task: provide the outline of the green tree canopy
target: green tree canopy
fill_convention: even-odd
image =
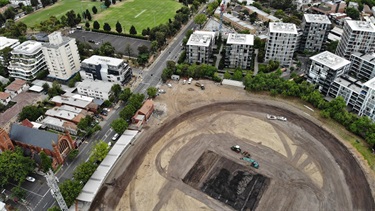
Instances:
[[[208,17],[204,14],[198,14],[194,19],[194,21],[195,23],[200,25],[200,29],[202,25],[202,24],[206,22],[207,18]]]
[[[134,35],[138,34],[137,33],[136,29],[135,28],[133,24],[130,28],[129,33],[129,34]]]
[[[124,133],[124,132],[128,127],[128,123],[122,118],[117,118],[119,119],[115,119],[111,124],[111,126],[116,133],[120,134]]]
[[[111,90],[112,94],[116,96],[116,97],[120,97],[119,96],[122,90],[121,86],[118,84],[114,84],[113,86],[112,84]]]
[[[100,25],[98,21],[94,21],[93,26],[93,28],[97,30],[100,29]]]
[[[134,114],[135,114],[136,110],[136,109],[133,105],[129,104],[128,105],[124,107],[122,111],[119,113],[121,114],[119,114],[122,119],[127,120],[131,119]]]
[[[21,121],[25,119],[27,119],[31,121],[36,121],[40,116],[44,114],[44,112],[43,108],[37,107],[39,106],[30,105],[29,106],[25,106],[19,114],[19,120]]]
[[[38,154],[40,154],[41,162],[41,167],[43,171],[43,172],[47,172],[50,169],[52,169],[52,159],[43,151],[42,151]]]
[[[34,162],[31,158],[23,156],[23,152],[21,148],[17,147],[14,151],[7,150],[3,151],[0,155],[0,186],[3,186],[9,183],[11,180],[16,182],[19,185],[23,182],[29,173],[33,171],[34,167]]]
[[[158,91],[156,87],[149,87],[147,90],[147,95],[151,98],[157,97],[156,96],[156,95]]]
[[[122,26],[119,21],[117,21],[116,26],[116,30],[118,33],[122,33]]]
[[[104,23],[103,28],[103,30],[107,31],[111,31],[111,28],[109,24],[108,23]]]
[[[99,55],[104,56],[114,57],[115,49],[111,44],[110,42],[105,42],[99,49]]]
[[[68,179],[59,185],[59,186],[61,193],[68,207],[72,205],[74,202],[76,198],[80,193],[83,187],[83,181],[81,184],[81,182],[77,180],[72,180]]]
[[[108,144],[101,140],[99,142],[95,144],[90,157],[90,161],[93,162],[100,162],[105,158],[109,151]]]
[[[78,181],[82,181],[85,184],[90,178],[95,171],[97,167],[96,163],[92,162],[86,162],[81,164],[75,169],[75,170],[73,173],[74,179]]]
[[[123,89],[121,93],[120,94],[119,99],[125,102],[126,101],[127,101],[132,94],[131,90],[129,89],[131,88],[126,87],[128,88]]]
[[[360,18],[360,13],[356,8],[352,7],[347,7],[346,10],[346,14],[351,18],[354,20],[359,20]]]
[[[98,11],[96,7],[94,5],[92,8],[92,12],[95,14],[97,14]]]

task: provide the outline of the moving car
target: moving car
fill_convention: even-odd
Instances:
[[[27,175],[26,180],[30,182],[35,182],[35,178],[31,177],[32,176],[28,176]]]

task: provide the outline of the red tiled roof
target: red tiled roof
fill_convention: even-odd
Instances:
[[[9,96],[10,98],[10,94],[5,92],[0,92],[0,99],[2,100],[6,100]]]
[[[15,79],[15,81],[14,81],[9,85],[4,89],[6,89],[12,91],[17,91],[22,88],[22,86],[26,84],[27,82],[23,80],[19,79]]]
[[[152,109],[153,105],[153,101],[151,100],[146,100],[142,107],[139,109],[139,112],[143,114],[146,114]]]
[[[33,124],[27,119],[25,119],[19,124],[30,128],[33,128]]]

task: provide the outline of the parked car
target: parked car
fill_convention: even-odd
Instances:
[[[27,175],[26,180],[30,182],[35,182],[36,179],[30,176],[28,176]]]
[[[119,135],[117,132],[112,138],[113,141],[116,141],[118,139]]]

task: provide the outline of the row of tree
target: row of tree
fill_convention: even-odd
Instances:
[[[164,83],[165,82],[169,79],[170,79],[173,74],[179,75],[183,77],[202,78],[209,78],[215,81],[221,81],[221,78],[218,76],[216,67],[210,65],[204,64],[196,65],[198,64],[187,64],[185,63],[177,65],[174,61],[167,61],[167,66],[163,71],[161,77]]]
[[[343,98],[339,97],[329,102],[326,101],[319,91],[315,89],[315,87],[304,80],[300,83],[295,82],[300,80],[296,80],[300,76],[296,76],[295,80],[286,80],[281,78],[281,71],[276,71],[276,72],[269,74],[260,73],[255,76],[251,74],[246,75],[244,79],[244,84],[247,90],[252,91],[269,91],[272,96],[280,95],[284,96],[297,97],[305,101],[310,103],[315,107],[321,110],[320,115],[326,118],[331,118],[341,124],[347,129],[357,135],[365,139],[370,144],[375,144],[375,124],[366,116],[361,117],[347,111],[345,102]]]
[[[109,148],[106,142],[100,140],[93,148],[90,156],[88,161],[77,166],[73,173],[73,179],[68,179],[61,183],[59,186],[61,193],[68,207],[72,205],[80,193],[82,189],[87,182],[95,171],[100,163],[105,158],[109,151]]]

